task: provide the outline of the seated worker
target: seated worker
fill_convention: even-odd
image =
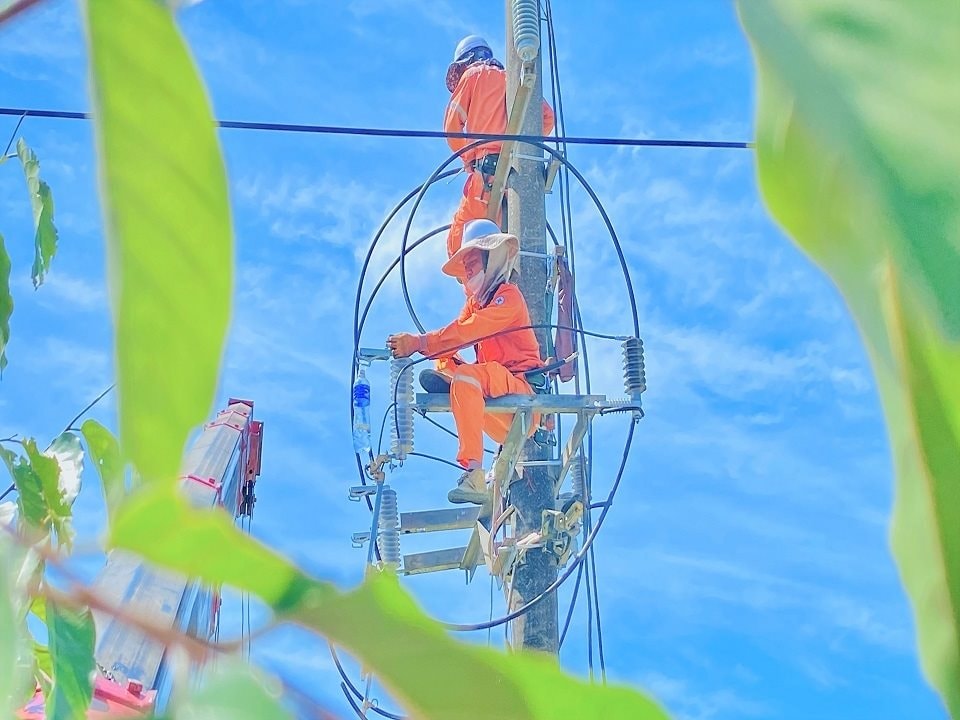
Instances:
[[[444,131],[451,133],[505,134],[507,127],[507,76],[502,64],[495,59],[488,43],[479,35],[469,35],[460,41],[446,75],[446,85],[452,95],[445,111]],[[460,155],[468,174],[460,204],[453,217],[447,239],[448,257],[452,256],[461,246],[464,223],[472,219],[486,218],[490,191],[502,144],[501,140],[481,143]],[[555,116],[549,105],[544,101],[542,107],[543,135],[549,135],[554,130]],[[452,151],[457,152],[475,140],[449,137],[447,141]]]
[[[422,335],[399,333],[388,336],[387,345],[394,357],[407,357],[416,352],[442,361],[439,365],[450,380],[451,407],[459,439],[457,461],[464,469],[456,487],[448,493],[449,502],[483,504],[489,497],[482,461],[484,432],[499,444],[504,443],[514,416],[506,413],[485,413],[485,399],[511,394],[533,394],[533,390],[523,376],[523,372],[542,367],[539,344],[530,325],[529,312],[521,291],[514,282],[519,258],[519,242],[516,236],[502,233],[492,221],[484,219],[467,222],[464,233],[465,242],[442,267],[443,273],[462,280],[468,298],[457,319],[445,327]],[[478,362],[469,364],[455,357],[457,350],[475,344]],[[539,423],[539,416],[533,415],[529,432],[531,436]],[[428,370],[423,373],[437,375],[436,371]]]

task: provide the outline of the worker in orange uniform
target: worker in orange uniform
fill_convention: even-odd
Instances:
[[[445,112],[444,132],[498,134],[505,134],[507,127],[506,73],[501,63],[494,59],[488,43],[479,35],[469,35],[460,41],[446,75],[446,85],[452,95]],[[460,204],[453,217],[447,240],[448,258],[461,247],[464,222],[473,219],[486,218],[490,191],[501,149],[502,141],[490,141],[477,146],[463,153],[461,157],[468,175]],[[543,135],[549,135],[554,129],[554,112],[544,100],[543,105]],[[469,139],[448,137],[447,141],[452,151],[457,152],[474,141]]]
[[[504,443],[514,417],[507,413],[484,413],[485,399],[514,393],[530,395],[534,392],[522,373],[542,367],[539,344],[531,327],[528,309],[520,290],[515,283],[519,254],[519,242],[517,236],[501,233],[493,221],[482,219],[467,222],[464,231],[465,242],[442,267],[443,273],[462,280],[467,296],[466,303],[456,320],[441,329],[420,335],[401,333],[391,335],[386,342],[394,357],[407,357],[416,352],[441,361],[440,366],[447,368],[452,411],[459,439],[457,461],[464,469],[456,487],[448,493],[449,502],[483,504],[489,497],[482,462],[484,432],[499,444]],[[470,364],[455,358],[456,351],[471,345],[475,346],[478,362]],[[532,435],[539,423],[539,417],[533,416],[528,433]],[[441,375],[436,370],[425,370],[424,374]]]

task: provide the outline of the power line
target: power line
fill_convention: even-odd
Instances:
[[[452,138],[487,141],[557,142],[563,144],[614,146],[668,147],[751,149],[755,146],[752,142],[675,139],[586,137],[567,137],[474,133],[450,133],[442,131],[338,126],[288,123],[216,120],[216,126],[226,129],[253,130],[299,133],[414,138]],[[61,119],[87,120],[93,118],[90,113],[82,112],[0,107],[0,115]]]
[[[87,405],[70,421],[61,434],[72,430],[76,430],[73,425],[105,397],[109,392],[115,388],[115,382],[104,390],[92,401]],[[0,501],[16,489],[15,483],[9,486],[0,496]]]

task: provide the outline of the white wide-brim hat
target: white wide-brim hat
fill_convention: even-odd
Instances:
[[[464,278],[466,274],[463,262],[464,255],[472,249],[491,251],[505,245],[506,256],[505,260],[508,262],[514,259],[519,253],[519,241],[516,235],[505,233],[494,233],[473,239],[465,243],[460,247],[441,268],[443,273],[453,277]]]

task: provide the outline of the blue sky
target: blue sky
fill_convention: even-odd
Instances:
[[[596,546],[607,665],[611,678],[646,688],[683,720],[945,718],[942,706],[920,677],[909,609],[886,544],[893,478],[876,389],[855,327],[834,287],[765,216],[748,151],[573,147],[569,156],[598,191],[621,237],[639,300],[649,388],[626,478]],[[442,140],[365,138],[221,131],[233,201],[238,265],[232,325],[219,395],[251,397],[265,426],[264,460],[253,533],[321,576],[349,587],[361,578],[365,552],[350,548],[349,533],[367,528],[367,510],[346,500],[347,487],[356,482],[346,413],[353,299],[360,263],[376,226],[399,199],[428,176],[448,153]],[[218,118],[437,130],[447,96],[442,80],[452,49],[463,34],[481,32],[503,57],[503,4],[374,0],[343,2],[207,0],[180,13],[182,26],[205,77]],[[554,13],[568,132],[573,135],[744,140],[752,138],[753,70],[731,3],[692,0],[664,3],[555,1]],[[0,399],[0,437],[15,431],[48,440],[112,379],[112,336],[104,278],[104,247],[89,123],[28,118],[20,132],[36,151],[56,200],[61,246],[47,283],[36,293],[30,288],[31,220],[22,175],[14,162],[0,167],[0,227],[13,258],[16,307]],[[76,4],[54,0],[0,31],[0,105],[86,111],[85,55]],[[573,193],[580,302],[589,328],[624,333],[629,322],[612,249],[584,193]],[[347,713],[324,644],[290,629],[257,640],[254,658]],[[479,621],[489,613],[489,583],[483,576],[467,587],[459,573],[407,580],[406,584],[430,613],[455,622]],[[440,326],[459,308],[459,289],[437,273],[444,243],[440,237],[409,260],[414,302],[425,322]],[[403,510],[443,507],[454,469],[411,463],[391,478]],[[595,491],[606,494],[626,427],[623,419],[598,419]],[[392,330],[410,329],[396,280],[389,282],[363,336],[375,346]],[[96,481],[90,474],[76,510],[85,567],[100,562],[92,551],[103,518]],[[414,225],[424,231],[447,222],[460,193],[460,178],[432,189]],[[622,394],[617,345],[592,343],[595,388],[612,396]],[[564,668],[586,674],[586,619],[581,605],[562,656]],[[419,422],[416,449],[453,457],[452,441]],[[376,278],[400,246],[396,228],[375,256]],[[371,372],[375,406],[383,410],[388,376],[382,367]],[[403,543],[404,552],[460,542],[436,537]],[[236,599],[225,606],[224,628],[240,630]],[[93,415],[113,426],[113,406],[104,402]],[[16,119],[0,119],[0,136],[6,139]]]

